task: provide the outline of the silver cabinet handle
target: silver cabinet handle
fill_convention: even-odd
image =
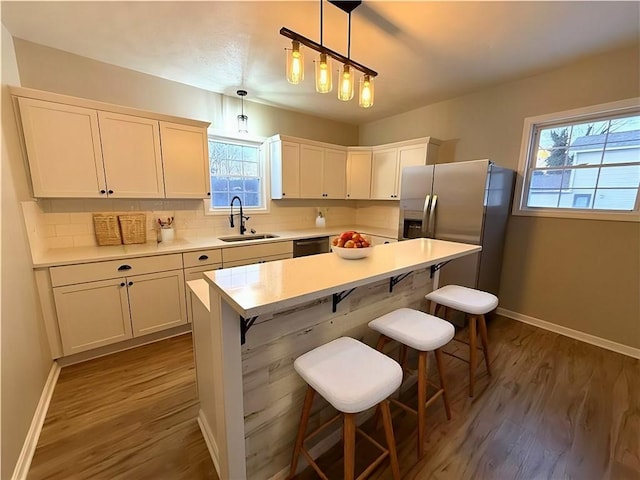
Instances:
[[[427,237],[429,232],[428,233],[429,215],[429,205],[432,197],[428,194],[425,198],[423,209],[423,215],[422,220],[421,233],[423,237]]]
[[[431,238],[435,238],[435,211],[437,203],[438,196],[437,195],[433,195],[430,211],[429,216],[429,235]]]

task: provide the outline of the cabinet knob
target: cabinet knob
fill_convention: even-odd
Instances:
[[[209,192],[207,192],[207,196],[211,196],[211,193]]]
[[[203,255],[199,256],[198,260],[202,260],[200,261],[207,260],[209,257],[207,255]]]
[[[133,281],[129,281],[128,284],[128,286],[131,286],[135,283]]]
[[[122,287],[124,287],[126,285],[125,282],[121,282],[120,285]]]
[[[286,196],[286,193],[283,192],[282,195],[283,197]]]
[[[100,191],[101,194],[106,194],[106,190],[103,189],[101,190]]]
[[[113,194],[115,192],[112,190],[108,190],[109,195],[110,194]]]

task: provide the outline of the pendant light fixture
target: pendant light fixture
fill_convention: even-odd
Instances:
[[[292,40],[292,49],[286,49],[287,55],[286,72],[288,81],[293,84],[299,84],[304,79],[304,65],[301,44],[319,53],[318,58],[315,62],[315,83],[316,91],[320,93],[327,93],[332,91],[333,87],[332,80],[333,74],[331,64],[331,58],[341,63],[338,81],[338,99],[349,102],[353,97],[357,70],[364,75],[360,80],[359,106],[366,108],[373,106],[373,79],[377,76],[377,72],[359,63],[352,60],[350,56],[351,12],[361,4],[361,0],[346,1],[334,0],[327,0],[332,4],[348,14],[348,28],[347,53],[346,57],[323,45],[323,0],[320,0],[320,44],[284,27],[280,29],[280,34]]]
[[[238,128],[238,132],[244,134],[248,133],[248,116],[244,114],[244,98],[247,94],[247,90],[237,90],[237,95],[241,97],[241,114],[237,115]]]
[[[304,57],[302,52],[300,49],[300,42],[296,40],[292,40],[292,50],[286,49],[287,63],[286,62],[287,69],[286,73],[288,82],[292,84],[299,84],[304,78]]]

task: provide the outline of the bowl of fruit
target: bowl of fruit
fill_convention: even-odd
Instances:
[[[358,259],[367,257],[372,253],[373,249],[369,239],[365,236],[355,231],[345,231],[332,240],[332,251],[342,258],[349,259]]]

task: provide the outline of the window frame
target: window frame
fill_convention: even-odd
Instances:
[[[248,207],[243,205],[243,210],[252,214],[265,214],[270,213],[270,170],[267,166],[269,160],[265,146],[265,138],[251,135],[236,135],[209,129],[207,136],[207,142],[214,141],[239,145],[256,147],[258,149],[260,176],[263,183],[262,193],[263,207]],[[222,215],[227,216],[231,213],[231,206],[223,208],[214,208],[212,204],[213,200],[213,190],[211,197],[203,200],[205,216],[218,216]],[[211,188],[211,168],[209,163],[207,168],[208,174],[209,188]]]
[[[558,125],[558,126],[592,119],[596,122],[599,118],[619,115],[640,114],[640,96],[628,99],[548,114],[524,118],[524,122],[512,214],[520,216],[547,217],[640,222],[640,186],[633,211],[626,211],[540,207],[530,207],[526,205],[529,192],[531,173],[534,169],[531,164],[537,144],[536,129]]]

